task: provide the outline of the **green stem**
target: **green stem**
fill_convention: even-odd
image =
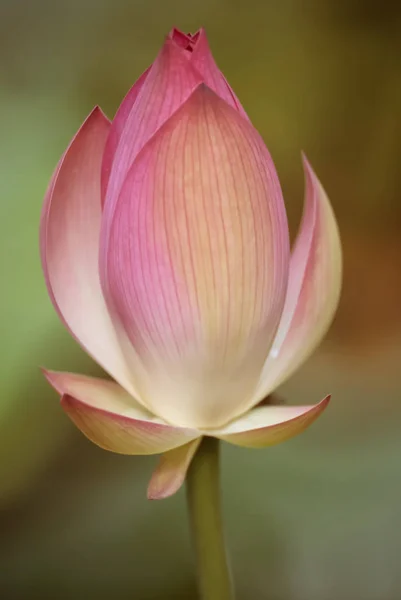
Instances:
[[[233,598],[231,581],[223,533],[220,497],[219,463],[220,451],[219,439],[204,437],[193,459],[187,475],[187,499],[197,564],[198,585],[201,600],[229,600]]]

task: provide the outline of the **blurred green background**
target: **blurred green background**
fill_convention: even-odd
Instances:
[[[146,501],[146,487],[155,459],[114,456],[90,444],[72,425],[59,407],[57,397],[41,376],[38,366],[96,374],[97,369],[63,329],[47,297],[38,257],[38,222],[45,188],[58,158],[87,114],[97,103],[112,117],[125,92],[156,55],[165,33],[174,25],[189,31],[205,25],[215,57],[274,156],[284,191],[293,232],[300,216],[303,188],[300,152],[303,148],[324,183],[339,220],[345,255],[344,287],[340,309],[324,345],[280,391],[290,403],[314,403],[331,391],[334,397],[330,409],[308,432],[284,445],[260,452],[225,446],[223,453],[224,508],[239,600],[398,600],[401,596],[401,180],[401,3],[369,0],[201,0],[0,0],[0,205],[2,233],[0,237],[1,282],[0,513],[0,597],[5,600],[55,598],[62,600],[121,599],[155,600],[196,598],[183,491],[170,499],[156,504]]]

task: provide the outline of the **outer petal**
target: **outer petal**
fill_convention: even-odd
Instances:
[[[188,468],[202,438],[200,437],[185,445],[170,451],[162,455],[158,465],[153,474],[148,487],[148,499],[155,500],[167,498],[177,492],[184,482]]]
[[[104,205],[107,188],[115,153],[122,135],[123,129],[140,91],[145,81],[151,67],[149,67],[139,78],[127,93],[116,114],[112,122],[104,151],[101,172],[101,204]]]
[[[288,274],[289,248],[287,222],[278,178],[268,152],[256,130],[236,112],[205,86],[201,86],[181,109],[152,140],[137,159],[124,185],[110,229],[106,234],[109,240],[109,251],[102,275],[107,284],[109,306],[114,309],[140,358],[141,366],[141,399],[154,412],[170,422],[191,427],[212,427],[228,421],[241,413],[256,384],[267,353],[266,348],[273,339],[283,306]]]
[[[256,407],[221,430],[212,432],[214,436],[236,445],[251,448],[262,448],[280,443],[299,434],[315,421],[329,403],[330,396],[328,396],[315,406],[272,406],[272,405]]]
[[[103,150],[111,124],[97,107],[87,119],[69,146],[56,169],[47,192],[41,217],[40,238],[42,264],[49,293],[57,312],[74,337],[110,374],[128,389],[132,389],[131,380],[121,353],[100,286],[98,266],[98,257],[101,213],[100,206],[100,169]]]
[[[62,396],[62,407],[78,428],[94,443],[107,450],[122,454],[155,454],[164,452],[184,444],[200,436],[198,431],[173,427],[164,422],[145,410],[119,385],[111,381],[68,373],[45,371],[45,375],[50,383]]]
[[[254,404],[273,390],[292,374],[309,356],[321,341],[331,323],[339,301],[341,287],[342,271],[341,245],[338,229],[331,205],[323,188],[305,157],[304,166],[306,182],[304,214],[291,259],[289,281],[284,309],[275,340],[264,368],[254,401]]]

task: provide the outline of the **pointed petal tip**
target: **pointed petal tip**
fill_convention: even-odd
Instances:
[[[309,164],[309,162],[306,155],[305,151],[302,148],[301,150],[301,157],[303,164]]]
[[[39,367],[40,370],[43,375],[50,385],[61,395],[63,394],[62,387],[60,384],[59,378],[57,376],[57,372],[55,371],[50,370],[44,367]]]
[[[175,35],[186,38],[189,36],[183,32],[179,27],[175,26],[173,26],[165,37],[171,39],[173,39]]]
[[[222,430],[216,433],[216,437],[238,446],[250,448],[262,448],[278,444],[298,435],[310,426],[327,407],[332,395],[328,395],[316,405],[310,406],[265,406],[254,409],[230,424]]]
[[[109,125],[112,124],[110,120],[104,112],[99,105],[95,105],[83,122],[80,129],[77,133],[81,133],[83,129],[85,129],[88,124],[89,123],[96,120],[105,122]]]
[[[89,116],[96,115],[100,116],[108,122],[110,123],[111,122],[110,120],[102,109],[99,105],[95,105],[91,112]]]
[[[331,400],[332,396],[333,395],[329,394],[323,398],[320,402],[313,406],[309,412],[309,414],[314,414],[318,416],[326,409]]]
[[[316,185],[316,184],[321,185],[320,181],[315,172],[311,164],[304,151],[301,151],[301,155],[303,168],[306,181],[306,184],[308,184],[308,181]]]
[[[147,490],[147,499],[151,501],[162,500],[167,498],[173,495],[178,490],[173,489],[172,491],[170,488],[166,487],[162,489],[153,489],[149,486]]]
[[[204,26],[201,26],[193,35],[192,33],[192,38],[194,38],[198,41],[202,38],[206,40],[208,44],[206,29]]]
[[[168,39],[173,39],[175,35],[181,38],[186,38],[189,40],[196,40],[201,36],[205,36],[206,34],[205,28],[203,26],[198,29],[193,33],[186,33],[182,30],[176,26],[173,26],[165,37]]]
[[[160,500],[165,498],[162,496],[153,495],[151,491],[150,492],[148,488],[146,496],[148,501],[149,500],[151,501],[156,500]]]
[[[108,382],[117,387],[113,382],[97,378],[93,378],[73,373],[57,371],[41,367],[40,369],[43,375],[51,386],[61,395],[68,394],[75,394],[75,386],[81,382],[85,385],[85,382],[93,382],[95,385],[98,381],[99,385],[105,382],[107,386]]]

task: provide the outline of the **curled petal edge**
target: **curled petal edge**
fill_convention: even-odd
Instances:
[[[247,413],[220,430],[213,433],[215,437],[235,445],[250,448],[263,448],[283,442],[299,434],[312,424],[326,408],[330,400],[329,394],[315,406],[285,406],[281,405],[275,406],[270,405],[257,407]]]
[[[70,418],[86,437],[102,448],[116,453],[130,455],[146,455],[163,453],[185,444],[200,436],[199,431],[171,426],[142,408],[122,387],[111,381],[68,373],[44,371],[45,376],[54,388],[62,395],[61,406]]]

